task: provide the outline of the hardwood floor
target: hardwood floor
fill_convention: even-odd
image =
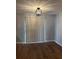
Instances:
[[[16,59],[62,59],[62,47],[58,45],[54,42],[49,42],[47,43],[42,43],[28,44],[16,44]]]

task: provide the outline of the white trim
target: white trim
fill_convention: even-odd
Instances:
[[[16,44],[26,44],[26,42],[16,42]]]
[[[49,41],[44,41],[32,42],[16,42],[16,44],[28,44],[39,43],[51,42],[54,42],[61,46],[63,45],[59,43],[55,40],[47,40]]]
[[[54,43],[55,41],[58,45],[62,46],[63,45],[58,42],[59,41],[54,40]]]
[[[26,22],[25,24],[26,20],[26,16],[25,18],[24,23],[24,30],[25,34],[24,32],[25,36],[24,34],[25,38],[25,44],[26,42]]]
[[[44,41],[32,42],[16,42],[16,44],[28,44],[39,43],[50,42],[54,42],[54,40],[47,40],[49,41]]]

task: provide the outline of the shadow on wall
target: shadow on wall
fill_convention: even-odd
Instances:
[[[16,42],[21,42],[20,38],[17,36],[16,37]]]
[[[55,30],[56,28],[55,33],[55,42],[56,42],[60,45],[62,46],[62,13],[61,11],[58,15],[57,13],[56,20],[55,25],[56,23]]]

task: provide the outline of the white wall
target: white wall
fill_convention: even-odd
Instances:
[[[45,15],[38,19],[38,20],[42,20],[40,21],[44,20],[45,23],[46,21],[46,25],[44,26],[46,26],[45,30],[46,34],[45,32],[46,36],[45,35],[46,38],[45,39],[43,38],[44,36],[43,31],[40,32],[41,34],[42,35],[37,37],[41,39],[37,39],[33,41],[36,42],[38,42],[43,41],[41,42],[50,41],[54,41],[60,45],[62,45],[62,13],[61,12],[55,15]],[[17,15],[18,19],[17,17],[17,23],[18,21],[17,26],[17,37],[19,38],[19,42],[25,42],[25,34],[26,32],[24,30],[24,20],[26,20],[29,18],[24,17],[28,15],[19,15],[21,14]],[[41,24],[43,23],[40,23],[41,27],[42,25]],[[33,15],[32,17],[34,17]],[[27,36],[27,38],[28,38],[28,37]],[[18,43],[18,40],[17,41]],[[27,41],[27,40],[26,39],[26,41]],[[30,40],[30,42],[31,42],[31,41]]]
[[[24,16],[23,14],[17,14],[17,19],[16,20],[17,20],[16,26],[17,25],[17,32],[16,33],[17,33],[17,37],[18,37],[17,42],[26,42],[27,41],[27,42],[39,42],[42,41],[42,42],[46,42],[46,41],[53,41],[55,37],[55,20],[56,20],[56,15],[47,15],[45,14],[45,15],[43,15],[40,17],[39,16],[38,17],[34,15],[31,14],[25,14]],[[29,38],[29,34],[28,33],[29,31],[28,31],[28,26],[27,25],[30,24],[33,25],[33,24],[31,24],[31,21],[30,20],[34,20],[37,21],[37,24],[34,26],[35,31],[36,30],[35,33],[37,34],[34,37],[31,37]],[[27,24],[26,26],[24,27],[24,22],[27,22],[28,19],[30,21],[30,23]],[[26,32],[24,28],[26,28]],[[25,33],[27,34],[25,35]],[[38,25],[36,26],[36,25]],[[44,26],[46,26],[44,27]],[[32,30],[34,32],[34,31]],[[36,31],[38,31],[36,32]],[[37,35],[39,35],[37,36]],[[25,37],[26,36],[26,38]],[[26,20],[26,21],[25,20]],[[39,23],[39,24],[38,24]],[[45,24],[45,25],[44,24]],[[44,25],[44,26],[43,26]],[[42,27],[41,26],[42,26]],[[36,29],[35,29],[36,28]]]
[[[53,41],[55,36],[55,20],[56,20],[56,15],[46,15],[45,13],[44,15],[41,16],[36,16],[36,15],[28,14],[26,15],[26,21],[29,20],[29,23],[27,24],[28,26],[27,27],[31,24],[31,25],[34,25],[32,24],[31,20],[33,20],[34,19],[35,21],[37,21],[37,24],[36,25],[37,25],[37,27],[36,26],[34,26],[34,30],[37,30],[35,31],[36,35],[32,37],[28,35],[28,31],[29,33],[32,33],[28,30],[26,31],[27,32],[27,34],[26,33],[27,37],[26,37],[26,40],[27,42],[46,42],[46,41]],[[38,35],[37,37],[36,35]],[[32,31],[32,28],[31,31]],[[28,24],[30,24],[28,25]],[[38,31],[36,32],[36,31]],[[31,26],[30,26],[31,27]],[[45,26],[45,27],[44,27]],[[28,29],[28,28],[27,28]],[[36,28],[36,29],[35,29]],[[34,32],[34,31],[33,32]],[[34,38],[34,39],[33,39]]]
[[[62,45],[62,12],[61,12],[56,15],[56,16],[55,29],[55,42],[59,44],[60,45]]]
[[[24,42],[25,40],[25,36],[24,25],[24,21],[25,19],[23,14],[17,14],[16,17],[16,41],[19,42]]]

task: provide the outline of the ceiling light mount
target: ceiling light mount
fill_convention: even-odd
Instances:
[[[41,16],[42,12],[42,11],[39,6],[36,10],[36,14],[37,16]]]

